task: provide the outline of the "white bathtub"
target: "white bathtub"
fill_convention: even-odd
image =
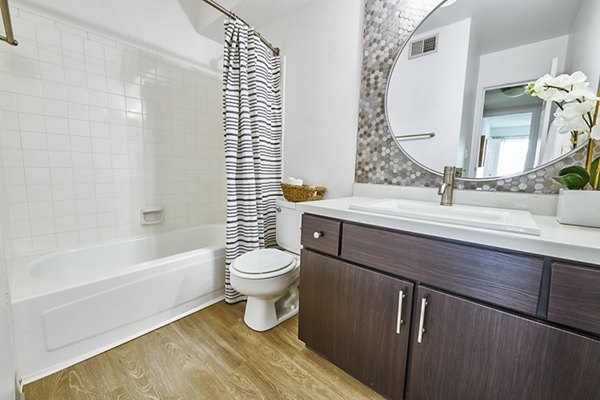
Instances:
[[[200,227],[135,239],[125,240],[49,254],[14,268],[11,285],[11,292],[18,362],[21,376],[24,384],[40,378],[116,346],[221,300],[224,292],[225,261],[224,256],[225,232],[223,225],[209,225]]]

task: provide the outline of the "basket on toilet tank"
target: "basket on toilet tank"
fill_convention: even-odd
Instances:
[[[293,185],[285,183],[281,183],[283,194],[286,200],[294,202],[316,201],[322,199],[326,191],[326,187],[307,185]]]

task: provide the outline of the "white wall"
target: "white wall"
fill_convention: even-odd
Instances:
[[[438,52],[408,60],[409,50],[403,52],[395,67],[390,82],[387,105],[391,128],[395,135],[434,132],[436,136],[430,139],[405,141],[401,142],[403,148],[417,161],[438,171],[442,171],[445,165],[456,165],[460,139],[467,70],[469,58],[469,51],[471,20],[466,19],[429,32],[424,32],[410,39],[409,44],[413,41],[438,34]],[[450,149],[453,151],[432,151],[432,149]],[[441,74],[440,66],[444,66]]]
[[[11,338],[11,321],[8,303],[7,282],[7,273],[3,255],[0,251],[0,400],[14,400],[15,396],[14,390],[15,388],[15,365],[13,351],[13,344]]]
[[[303,177],[306,183],[326,186],[328,190],[327,197],[339,197],[351,195],[353,190],[360,83],[363,0],[331,0],[325,1],[313,0],[275,22],[256,28],[270,41],[281,48],[286,60],[284,100],[284,176]]]
[[[176,229],[224,220],[224,203],[225,180],[222,141],[220,76],[147,50],[13,7],[13,19],[18,31],[19,47],[0,46],[0,112],[4,131],[1,145],[4,157],[12,235],[5,240],[14,239],[14,256],[126,237]],[[144,227],[139,224],[139,209],[151,206],[162,206],[165,210],[165,223]]]
[[[581,69],[588,77],[592,90],[597,90],[599,86],[600,72],[600,55],[598,39],[600,38],[600,2],[597,0],[587,0],[583,2],[575,21],[571,32],[567,57],[567,72],[571,73]]]
[[[466,169],[469,167],[469,161],[472,157],[470,150],[470,144],[472,140],[474,119],[473,116],[475,112],[477,93],[477,86],[480,62],[480,53],[478,39],[475,31],[471,29],[470,34],[466,73],[462,115],[461,124],[461,130],[459,139],[459,143],[457,151],[457,166]]]
[[[15,400],[15,375],[14,346],[12,338],[11,314],[9,308],[8,281],[4,250],[1,238],[0,241],[0,400]],[[8,218],[7,201],[7,195],[5,190],[0,190],[0,226],[3,230],[0,234],[0,238],[4,236],[6,232],[10,232],[10,226]],[[2,165],[2,155],[0,151],[0,188],[4,186],[4,173]],[[2,129],[0,125],[0,133]]]
[[[18,7],[22,6],[40,11],[45,15],[71,21],[92,31],[109,32],[128,42],[148,48],[160,50],[162,54],[175,56],[200,65],[215,65],[214,61],[223,54],[222,44],[206,38],[198,34],[185,13],[180,1],[148,0],[104,0],[98,1],[78,0],[13,0],[10,5]],[[18,40],[20,34],[20,27],[17,21],[15,25],[15,34]],[[198,3],[198,7],[208,7],[210,6]]]
[[[478,86],[480,89],[537,79],[550,71],[552,59],[558,56],[559,60],[558,71],[564,71],[566,55],[569,36],[567,35],[546,40],[487,54],[481,55]]]

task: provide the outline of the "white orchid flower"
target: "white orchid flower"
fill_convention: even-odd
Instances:
[[[577,71],[570,75],[564,74],[554,77],[547,74],[527,86],[526,92],[533,96],[536,96],[545,101],[555,102],[559,107],[555,114],[555,122],[560,133],[581,132],[588,132],[591,136],[595,138],[600,135],[599,128],[594,129],[594,125],[593,116],[595,112],[595,108],[600,98],[597,94],[590,90],[586,75],[582,71]]]
[[[586,87],[580,87],[574,89],[565,95],[564,101],[569,102],[578,100],[585,101],[596,101],[600,100],[600,98],[596,96],[596,94]]]
[[[572,101],[583,98],[592,100],[597,99],[594,93],[588,89],[589,84],[586,76],[582,71],[578,71],[570,75],[564,74],[554,77],[547,74],[536,81],[529,84],[526,91],[533,96],[536,96],[545,101],[553,101],[559,103]]]
[[[555,114],[556,119],[555,121],[558,127],[558,131],[561,133],[568,133],[574,131],[583,132],[589,129],[589,114],[594,112],[596,104],[596,101],[587,100],[580,103],[576,102],[568,103],[563,106],[563,109],[559,109]]]

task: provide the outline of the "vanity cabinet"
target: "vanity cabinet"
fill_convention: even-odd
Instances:
[[[424,301],[423,311],[419,310],[419,323],[413,324],[412,355],[410,365],[407,399],[521,399],[533,400],[600,399],[600,342],[537,322],[432,289],[420,286],[416,297],[420,308]],[[420,327],[425,330],[418,336]]]
[[[413,284],[405,281],[361,268],[314,252],[303,250],[301,254],[302,260],[300,288],[311,288],[302,292],[299,328],[299,338],[311,348],[373,389],[391,398],[402,398],[404,391],[404,385],[412,306]]]
[[[303,222],[300,285],[299,337],[305,344],[387,398],[418,400],[472,399],[527,400],[600,399],[600,268],[553,260],[547,257],[472,245],[305,214]],[[318,243],[322,237],[329,237],[327,243]],[[326,232],[325,236],[318,236],[314,232]]]
[[[600,269],[595,269],[564,263],[553,263],[548,310],[548,320],[564,325],[571,326],[600,336]]]

